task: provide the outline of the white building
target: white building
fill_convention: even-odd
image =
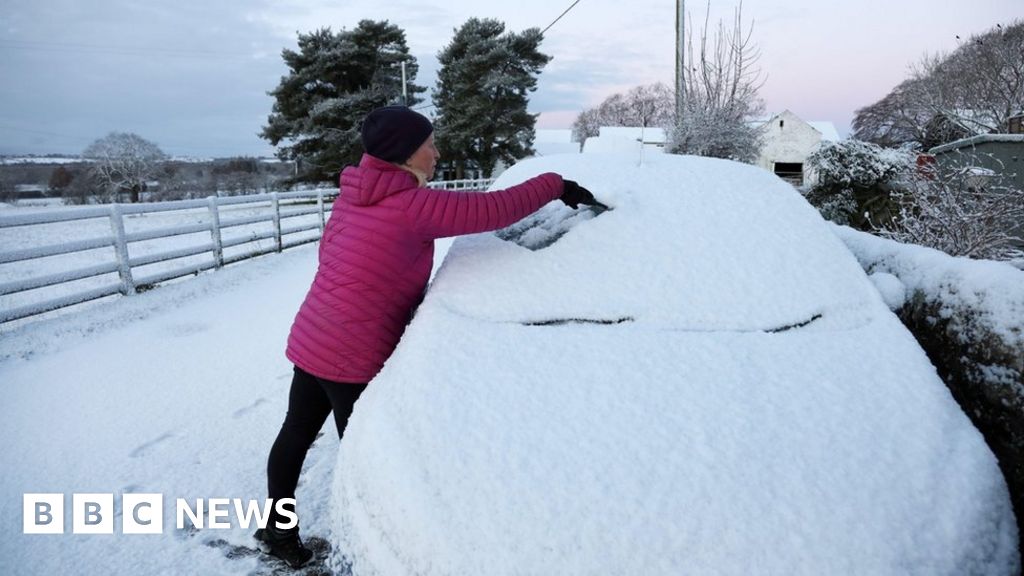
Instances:
[[[634,152],[639,153],[641,145],[645,151],[663,152],[666,142],[666,135],[664,129],[652,127],[600,127],[598,136],[587,138],[583,149],[584,153],[607,152]]]
[[[817,149],[822,141],[837,141],[841,139],[833,123],[826,121],[807,122],[787,109],[762,123],[763,137],[763,146],[759,157],[755,164],[780,176],[798,185],[814,183],[814,175],[806,167],[808,156]]]
[[[813,184],[815,176],[807,167],[807,159],[823,141],[840,141],[841,137],[832,121],[805,121],[788,109],[767,119],[752,120],[751,125],[760,126],[763,132],[763,146],[755,164],[797,185]],[[668,136],[663,128],[611,127],[604,126],[599,129],[599,136],[588,138],[582,148],[583,153],[627,153],[640,155],[642,145],[644,152],[664,152]],[[576,153],[581,151],[578,143],[571,141],[572,133],[571,129],[537,129],[534,144],[537,156],[565,153]],[[507,167],[500,165],[494,174],[500,174]]]
[[[537,156],[545,156],[562,153],[580,153],[580,144],[572,141],[572,129],[536,129],[533,147]]]

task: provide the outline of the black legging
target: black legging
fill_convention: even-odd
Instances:
[[[326,420],[329,413],[333,412],[339,438],[341,439],[354,404],[368,384],[334,382],[313,376],[295,366],[289,397],[289,404],[284,422],[270,452],[267,468],[268,482],[268,496],[273,500],[284,498],[294,498],[299,477],[306,454]],[[272,522],[285,521],[274,512],[271,516]]]

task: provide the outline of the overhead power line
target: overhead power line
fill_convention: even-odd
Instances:
[[[540,32],[542,36],[567,14],[577,5],[579,4],[581,0],[576,0],[546,27]],[[427,104],[412,109],[415,110],[420,110],[430,108],[436,106],[433,104]]]
[[[578,4],[582,0],[575,0],[572,5],[571,5],[561,14],[553,21],[543,30],[542,29],[541,36],[545,33]]]

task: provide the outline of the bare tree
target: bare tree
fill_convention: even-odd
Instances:
[[[602,125],[602,120],[599,107],[585,110],[580,113],[576,118],[572,126],[572,141],[578,142],[582,145],[588,137],[597,136]]]
[[[1017,21],[1005,27],[1000,25],[980,35],[973,36],[948,55],[925,55],[911,70],[911,77],[899,85],[881,100],[856,112],[853,124],[855,138],[886,146],[909,146],[927,149],[946,142],[971,135],[1004,131],[1008,119],[1024,110],[1024,22]]]
[[[757,93],[763,84],[763,77],[756,65],[761,53],[752,42],[753,22],[744,33],[741,2],[730,28],[720,21],[714,38],[709,42],[707,15],[701,32],[699,50],[694,50],[692,31],[688,31],[687,61],[683,67],[683,82],[686,94],[681,113],[672,131],[668,150],[674,153],[718,157],[750,162],[756,159],[761,147],[761,135],[759,129],[749,121],[764,112],[764,105]]]
[[[674,118],[674,91],[661,82],[654,84],[634,87],[624,94],[617,93],[605,99],[598,107],[586,110],[579,114],[573,124],[573,140],[582,143],[589,137],[597,136],[601,126],[662,127],[672,125]]]
[[[924,79],[914,78],[902,82],[881,100],[869,106],[857,110],[853,123],[854,135],[856,139],[887,147],[897,147],[909,144],[924,142],[926,138],[926,126],[934,114],[922,99],[927,92]]]
[[[133,133],[120,133],[114,132],[88,145],[82,156],[93,161],[91,170],[108,190],[112,194],[116,195],[126,191],[130,193],[131,202],[139,202],[140,193],[146,188],[146,183],[154,177],[167,156],[157,145]]]

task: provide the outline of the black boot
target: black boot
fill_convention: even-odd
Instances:
[[[314,553],[304,546],[298,534],[298,526],[285,530],[281,530],[269,525],[264,529],[258,529],[253,537],[265,545],[265,552],[282,560],[292,568],[299,568],[313,557]]]

